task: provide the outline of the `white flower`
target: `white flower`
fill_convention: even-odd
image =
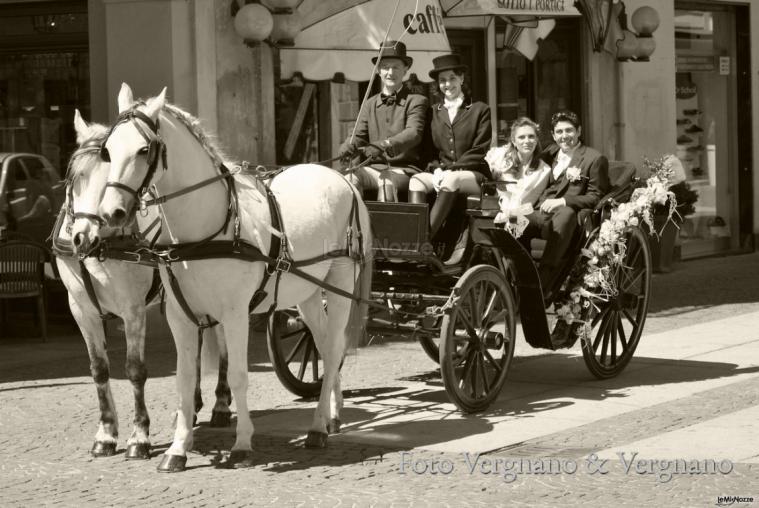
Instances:
[[[574,166],[566,169],[566,175],[567,179],[571,182],[574,182],[579,180],[582,178],[581,171],[579,167]]]
[[[507,144],[500,147],[494,147],[489,149],[484,158],[486,162],[487,162],[495,180],[502,180],[501,176],[512,168],[513,164],[513,157],[508,156],[511,151],[511,145]]]

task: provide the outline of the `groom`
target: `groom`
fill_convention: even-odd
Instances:
[[[554,114],[551,119],[552,136],[555,142],[543,152],[543,158],[552,168],[548,184],[539,199],[536,210],[527,216],[529,224],[520,239],[529,248],[530,239],[541,237],[547,241],[543,256],[540,261],[539,273],[544,294],[552,290],[568,248],[578,225],[577,213],[583,208],[593,208],[609,190],[608,159],[592,148],[582,145],[580,141],[581,127],[578,115],[569,111],[561,111]]]

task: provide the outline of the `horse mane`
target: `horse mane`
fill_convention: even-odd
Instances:
[[[89,127],[91,135],[80,143],[77,149],[70,157],[66,174],[64,178],[67,183],[69,183],[82,174],[84,170],[92,167],[92,157],[100,157],[99,150],[81,150],[81,146],[87,143],[91,143],[101,145],[105,140],[109,131],[109,127],[105,125],[97,123],[90,123]]]
[[[191,114],[183,110],[174,104],[167,103],[163,105],[163,110],[169,113],[183,125],[184,125],[193,136],[201,145],[211,158],[216,166],[221,165],[229,160],[222,150],[215,141],[215,137],[204,130],[199,119]]]

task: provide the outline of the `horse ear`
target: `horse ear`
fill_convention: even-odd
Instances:
[[[87,123],[83,119],[78,109],[75,109],[74,120],[74,125],[77,136],[76,135],[76,140],[79,145],[91,136],[91,130]]]
[[[126,83],[122,83],[120,91],[118,97],[118,102],[119,114],[131,107],[134,101],[133,97],[133,93],[130,87]]]
[[[165,105],[167,88],[165,86],[159,95],[151,98],[146,101],[146,105],[143,112],[151,118],[154,119],[156,118],[158,113],[163,107]]]

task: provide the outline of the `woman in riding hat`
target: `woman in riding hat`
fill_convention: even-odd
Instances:
[[[409,182],[409,203],[427,203],[427,194],[437,191],[437,197],[430,213],[430,239],[434,238],[452,209],[458,193],[473,195],[480,193],[480,184],[486,177],[490,178],[490,171],[484,157],[491,144],[491,129],[490,110],[487,104],[472,100],[465,84],[468,67],[462,63],[458,54],[448,54],[433,59],[433,68],[428,74],[437,82],[443,101],[432,106],[430,131],[435,150],[435,159],[427,165],[427,172],[414,175]]]

